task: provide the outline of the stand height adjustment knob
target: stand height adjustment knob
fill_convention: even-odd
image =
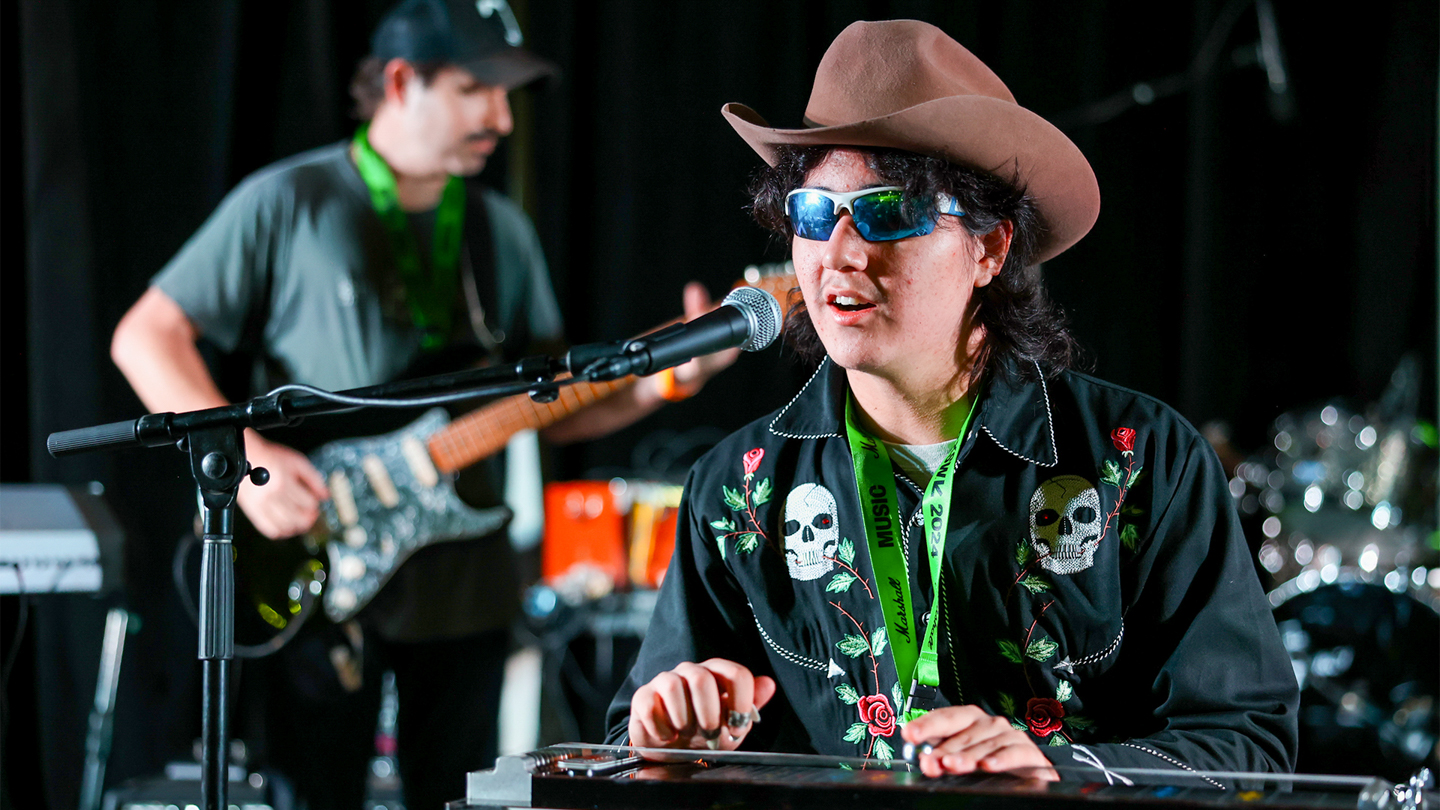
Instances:
[[[251,482],[257,486],[264,486],[270,479],[270,474],[266,468],[260,467],[252,467],[248,475]]]
[[[223,454],[217,451],[212,451],[204,456],[201,462],[201,471],[211,479],[222,479],[228,471],[229,463]]]

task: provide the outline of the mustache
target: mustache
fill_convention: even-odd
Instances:
[[[472,133],[466,136],[466,140],[472,142],[490,140],[498,141],[503,136],[495,130],[483,130],[478,132]]]

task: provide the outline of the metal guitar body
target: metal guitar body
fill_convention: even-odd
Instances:
[[[477,510],[464,503],[455,491],[452,478],[438,473],[429,459],[425,440],[450,422],[445,410],[436,408],[398,431],[378,436],[332,442],[319,448],[309,456],[328,483],[333,497],[322,505],[323,517],[330,533],[326,547],[328,570],[323,602],[327,616],[334,622],[346,621],[364,607],[407,559],[417,551],[431,544],[485,536],[503,527],[512,514],[506,506]]]

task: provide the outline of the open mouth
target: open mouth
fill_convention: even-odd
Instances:
[[[829,303],[837,309],[844,312],[856,312],[874,308],[875,304],[855,298],[844,296],[832,296]]]

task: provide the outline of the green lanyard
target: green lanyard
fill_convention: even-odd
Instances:
[[[958,456],[974,412],[974,398],[969,399],[967,411],[958,438],[926,488],[922,502],[933,595],[932,618],[919,645],[914,636],[915,620],[903,547],[904,524],[898,510],[894,475],[888,453],[880,442],[865,433],[855,418],[853,398],[846,398],[846,424],[860,501],[866,522],[866,534],[899,683],[909,687],[910,700],[904,711],[931,707],[917,705],[930,701],[916,697],[933,694],[939,683],[937,643],[939,587],[954,471]],[[929,689],[916,689],[918,684]]]
[[[420,330],[422,349],[431,350],[443,347],[449,338],[465,210],[465,188],[462,179],[451,176],[446,184],[436,213],[430,275],[424,272],[416,239],[405,212],[400,207],[396,180],[390,168],[368,143],[368,124],[360,127],[353,140],[357,169],[369,190],[373,206],[387,232],[416,327]]]

